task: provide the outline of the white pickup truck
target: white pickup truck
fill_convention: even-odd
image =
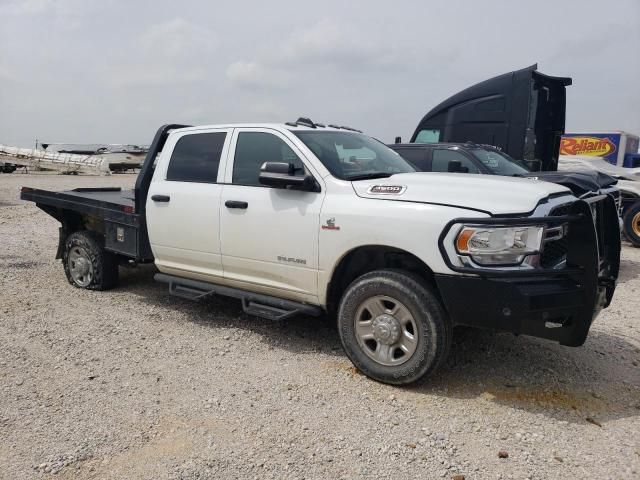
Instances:
[[[52,192],[22,187],[21,198],[29,200],[61,222],[58,254],[70,284],[80,288],[102,290],[116,286],[119,264],[154,262],[159,272],[155,280],[169,284],[170,293],[195,300],[213,294],[240,298],[245,312],[279,321],[297,313],[335,317],[345,352],[358,369],[373,379],[392,384],[409,384],[430,375],[445,359],[456,324],[548,338],[569,346],[581,346],[597,313],[612,300],[619,268],[620,240],[615,205],[607,195],[579,201],[565,187],[535,180],[470,174],[418,173],[394,151],[375,139],[347,127],[318,125],[305,118],[291,123],[199,126],[166,125],[158,130],[133,191],[105,188]]]

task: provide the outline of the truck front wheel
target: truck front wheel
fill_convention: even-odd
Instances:
[[[404,385],[414,383],[432,373],[442,364],[448,353],[451,340],[450,322],[438,298],[422,280],[406,272],[393,270],[378,270],[359,277],[348,287],[341,300],[338,315],[338,326],[342,343],[348,357],[359,370],[372,379],[389,384]]]
[[[66,238],[63,256],[63,264],[65,273],[69,283],[78,288],[94,290],[105,290],[115,287],[118,281],[118,264],[114,255],[104,250],[102,238],[96,233],[89,231],[79,231],[73,233]]]
[[[623,218],[623,227],[625,236],[630,240],[635,247],[640,247],[640,200],[638,200],[630,207],[626,211]]]

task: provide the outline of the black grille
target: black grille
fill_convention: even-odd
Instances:
[[[566,238],[563,238],[558,240],[552,241],[545,243],[543,251],[540,258],[540,265],[545,268],[552,268],[560,262],[565,259],[568,251],[568,242]]]
[[[566,259],[568,248],[568,241],[566,235],[557,240],[548,241],[544,242],[543,250],[540,259],[540,265],[544,268],[552,268],[562,261]],[[562,216],[570,214],[571,207],[571,203],[558,206],[551,210],[548,216]]]

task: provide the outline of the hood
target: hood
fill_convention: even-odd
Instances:
[[[524,213],[533,211],[540,201],[554,194],[571,194],[570,190],[560,185],[533,179],[470,174],[417,172],[415,173],[397,174],[388,178],[369,180],[352,181],[352,185],[357,195],[364,198],[441,204],[470,209],[486,211],[492,214],[509,214]]]
[[[535,178],[565,186],[571,190],[575,196],[579,197],[585,194],[592,193],[598,194],[601,189],[606,189],[616,186],[617,179],[604,173],[593,170],[584,170],[572,172],[568,171],[544,172],[537,172],[521,175],[521,177],[531,178]]]

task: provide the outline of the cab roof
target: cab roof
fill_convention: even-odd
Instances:
[[[249,127],[256,128],[267,128],[280,130],[284,129],[292,131],[311,131],[315,130],[324,131],[332,131],[343,130],[362,133],[362,131],[344,125],[315,123],[308,118],[300,117],[295,122],[275,123],[250,123],[228,124],[219,124],[192,126],[176,129],[182,131],[197,130],[209,128],[245,128]]]

